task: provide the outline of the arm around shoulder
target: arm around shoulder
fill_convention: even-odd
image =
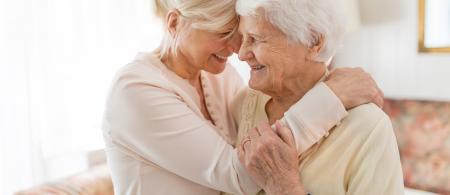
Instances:
[[[327,135],[329,130],[342,120],[348,114],[345,108],[337,96],[322,81],[309,91],[295,104],[286,112],[282,120],[292,131],[296,142],[298,154],[301,154],[322,138]]]

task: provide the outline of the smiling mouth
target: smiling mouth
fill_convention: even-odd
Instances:
[[[256,71],[261,70],[265,68],[265,66],[261,65],[253,65],[255,66],[250,66],[250,67],[252,71]]]
[[[223,56],[216,54],[214,54],[212,55],[221,60],[227,60],[228,58],[228,56]]]

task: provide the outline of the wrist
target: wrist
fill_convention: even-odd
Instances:
[[[291,192],[285,193],[288,195],[306,195],[307,193],[304,188],[304,187],[299,185],[297,186],[294,188],[293,188]]]
[[[324,82],[325,84],[335,95],[346,109],[347,109],[349,105],[347,104],[348,102],[345,96],[345,94],[341,94],[337,92],[339,92],[337,89],[337,88],[332,81],[329,80]]]
[[[293,179],[284,179],[276,180],[279,182],[272,182],[272,184],[267,186],[264,189],[268,195],[305,195],[307,194],[301,181],[299,176],[297,175],[296,175],[292,177],[289,177]],[[285,181],[281,183],[280,182],[280,181]]]
[[[286,188],[278,187],[278,189],[277,190],[273,190],[267,191],[269,190],[264,189],[266,193],[266,194],[271,195],[307,195],[307,193],[302,186],[299,185],[292,188]]]

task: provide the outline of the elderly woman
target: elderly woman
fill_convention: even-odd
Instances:
[[[160,47],[152,53],[140,53],[135,60],[119,71],[113,81],[104,116],[103,129],[107,157],[113,181],[115,194],[218,194],[222,191],[237,194],[253,194],[262,189],[251,180],[248,173],[239,161],[234,145],[237,133],[236,124],[231,114],[231,101],[244,86],[239,76],[233,68],[227,64],[227,58],[240,47],[240,37],[237,33],[238,21],[234,0],[162,0],[157,2],[165,19],[165,36]],[[311,90],[304,98],[300,99],[285,113],[286,124],[290,129],[285,131],[293,135],[296,156],[300,154],[327,133],[329,129],[345,116],[345,109],[372,101],[380,103],[382,97],[372,79],[365,73],[358,70],[339,70],[331,75],[327,81],[321,83]]]
[[[299,99],[309,96],[309,92],[326,79],[327,71],[325,63],[335,52],[340,43],[343,32],[342,24],[331,0],[261,0],[257,1],[237,0],[237,11],[240,16],[239,30],[243,37],[239,58],[246,61],[251,67],[251,77],[248,85],[255,90],[245,89],[239,94],[234,104],[237,109],[235,115],[239,128],[238,140],[242,143],[239,152],[241,160],[256,183],[264,188],[268,194],[304,194],[308,192],[314,195],[340,194],[365,195],[393,195],[404,194],[402,172],[396,139],[389,119],[377,106],[370,104],[358,106],[348,111],[348,115],[330,131],[329,135],[297,158],[295,140],[286,135],[286,129],[278,128],[277,132],[273,132],[267,124],[271,124],[282,118],[285,112]],[[327,99],[317,99],[317,101],[326,104]],[[317,112],[325,112],[318,107]],[[258,128],[252,128],[259,124]]]

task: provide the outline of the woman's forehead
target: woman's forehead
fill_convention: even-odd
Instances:
[[[217,29],[216,29],[212,31],[223,32],[235,31],[236,28],[237,30],[239,23],[239,19],[237,18],[230,21],[230,22],[224,25]]]
[[[275,30],[275,27],[269,22],[262,17],[248,16],[242,16],[240,19],[239,27],[239,31],[242,33],[246,33],[259,34],[264,32],[269,31]]]

